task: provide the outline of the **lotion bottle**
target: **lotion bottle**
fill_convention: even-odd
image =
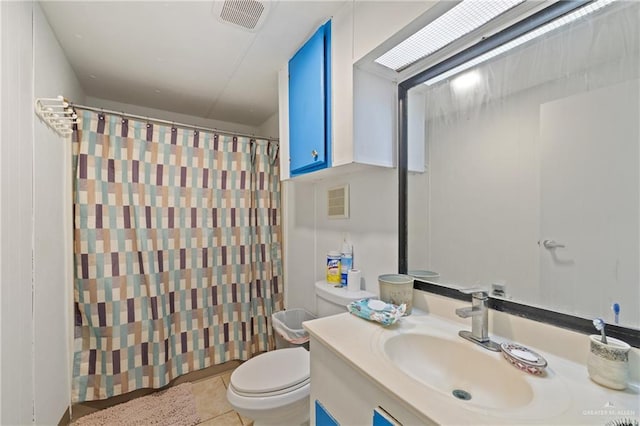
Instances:
[[[341,251],[340,262],[341,273],[340,282],[343,287],[347,286],[347,281],[348,271],[353,268],[353,246],[349,242],[346,234],[343,238],[343,242]]]

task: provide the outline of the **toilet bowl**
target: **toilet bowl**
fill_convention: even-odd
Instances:
[[[308,424],[310,412],[310,364],[309,351],[301,347],[279,349],[261,354],[245,362],[233,371],[227,391],[228,402],[240,415],[254,420],[254,425],[299,425]],[[375,294],[365,291],[349,292],[344,288],[336,288],[332,285],[322,281],[316,283],[317,310],[320,317],[346,312],[346,305],[354,300],[375,297]]]
[[[246,417],[254,420],[254,425],[299,425],[309,420],[309,397],[310,389],[309,366],[309,352],[302,347],[281,349],[261,354],[244,363],[233,371],[227,393],[227,399],[237,412]]]

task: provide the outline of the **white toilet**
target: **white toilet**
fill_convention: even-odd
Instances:
[[[256,426],[265,425],[300,425],[309,422],[310,366],[309,352],[302,347],[280,349],[259,355],[245,362],[232,373],[227,393],[227,399],[236,411],[247,418],[253,419]],[[321,281],[315,284],[317,315],[322,317],[346,312],[346,305],[355,300],[375,297],[375,294],[365,291],[347,292],[345,288],[336,288],[331,284]]]

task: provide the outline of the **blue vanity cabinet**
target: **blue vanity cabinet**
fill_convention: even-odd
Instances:
[[[379,407],[374,409],[372,426],[402,426],[396,419],[391,416],[384,410]]]
[[[289,122],[289,139],[290,175],[294,176],[329,167],[331,162],[331,63],[330,54],[331,20],[319,28],[316,32],[298,51],[291,59],[288,64]]]
[[[336,352],[335,348],[328,346],[310,331],[310,376],[312,385],[310,390],[311,412],[311,426],[333,426],[337,424],[346,426],[357,425],[393,426],[434,425],[433,421],[411,408],[396,395],[391,393],[378,383],[373,380],[367,373],[354,366],[351,361],[344,358]]]
[[[335,419],[317,399],[315,402],[315,426],[340,426],[338,422]]]

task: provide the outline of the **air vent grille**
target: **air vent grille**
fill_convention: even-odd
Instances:
[[[347,184],[343,186],[328,189],[327,194],[327,212],[330,219],[349,218],[349,188]]]
[[[255,0],[227,0],[215,3],[223,3],[219,15],[219,19],[223,21],[243,27],[250,30],[256,30],[265,10],[265,4]]]

